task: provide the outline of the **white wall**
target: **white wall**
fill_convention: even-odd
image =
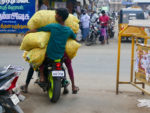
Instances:
[[[133,2],[138,3],[150,3],[150,0],[133,0]]]

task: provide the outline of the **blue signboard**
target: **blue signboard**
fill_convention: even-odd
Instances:
[[[0,0],[0,33],[24,33],[28,30],[27,27],[27,23],[33,15],[35,12],[35,0]]]
[[[133,5],[133,4],[132,0],[122,0],[122,5]]]

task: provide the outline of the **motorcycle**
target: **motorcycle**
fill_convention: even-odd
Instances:
[[[65,67],[64,69],[63,65],[63,61],[66,59],[53,60],[55,61],[49,60],[51,59],[46,58],[44,65],[44,72],[45,80],[44,84],[41,85],[40,82],[34,82],[37,83],[43,90],[43,91],[48,93],[48,96],[50,100],[52,103],[56,103],[59,100],[61,92],[61,88],[64,88],[64,92],[65,90],[67,93],[67,89],[66,88],[69,83],[66,79]],[[38,72],[38,79],[37,81],[41,80],[40,79],[40,72]]]
[[[90,31],[88,37],[86,39],[86,43],[84,43],[88,46],[93,45],[91,44],[96,44],[97,39],[100,35],[99,31],[99,27],[98,23],[100,22],[96,21],[98,22],[90,22]],[[98,19],[97,18],[97,20],[98,20]]]
[[[20,75],[21,75],[21,71],[23,71],[23,68],[21,67],[9,65],[10,66],[0,68],[0,113],[24,113],[23,111],[18,104],[22,101],[24,101],[25,97],[22,95],[21,95],[19,90],[16,86],[17,81]]]
[[[108,26],[108,32],[109,38],[113,38],[115,33],[114,30],[115,21],[113,19],[109,19],[111,20]]]

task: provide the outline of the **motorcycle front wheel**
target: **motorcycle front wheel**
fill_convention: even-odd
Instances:
[[[50,81],[48,89],[48,94],[49,98],[52,103],[56,103],[60,97],[61,89],[61,78],[58,77],[54,78],[52,77],[52,73],[49,77],[49,83]]]
[[[86,39],[86,44],[85,42],[86,46],[91,46],[93,43],[94,33],[93,33],[89,34],[89,35]]]

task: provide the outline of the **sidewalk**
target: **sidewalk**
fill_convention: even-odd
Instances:
[[[20,45],[24,36],[20,34],[1,34],[0,37],[0,45]]]

